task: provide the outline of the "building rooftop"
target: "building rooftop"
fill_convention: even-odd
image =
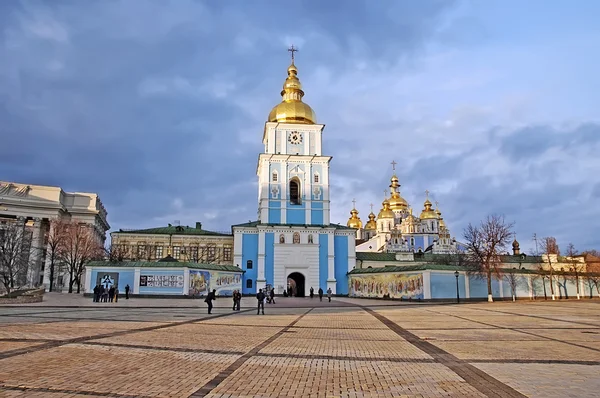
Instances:
[[[184,268],[208,270],[234,272],[245,272],[240,268],[233,265],[205,264],[200,263],[172,261],[162,262],[138,261],[122,261],[118,262],[102,261],[93,261],[87,264],[92,267],[130,267],[153,268]]]
[[[184,226],[174,226],[170,224],[165,227],[158,227],[143,229],[120,229],[112,234],[117,234],[121,233],[128,234],[146,234],[169,235],[184,235],[219,236],[231,236],[231,234],[223,232],[217,232],[205,230],[201,228],[201,223],[196,223],[196,227]]]

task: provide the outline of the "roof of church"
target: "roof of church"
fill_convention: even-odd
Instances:
[[[356,252],[356,259],[364,261],[396,261],[396,253],[378,252]],[[500,256],[503,263],[537,263],[542,261],[541,256],[503,255],[505,256]],[[443,260],[450,256],[458,256],[458,254],[451,254],[415,253],[415,261],[424,262],[430,261]]]
[[[185,268],[220,271],[237,272],[243,273],[244,271],[239,267],[232,265],[210,264],[206,264],[190,262],[161,262],[139,261],[122,261],[118,262],[100,261],[93,261],[87,264],[92,267],[130,267],[153,268]]]
[[[328,225],[318,224],[292,224],[270,223],[262,223],[259,221],[253,221],[249,222],[240,224],[232,225],[232,227],[256,227],[259,225],[265,226],[288,227],[308,227],[329,228],[333,228],[341,230],[355,230],[355,228],[351,228],[344,225],[332,223]]]
[[[174,226],[170,224],[165,227],[159,227],[144,229],[121,229],[112,233],[125,233],[148,234],[171,235],[193,235],[226,236],[232,236],[227,233],[209,231],[201,228],[197,228],[188,226]]]
[[[415,264],[417,265],[399,266],[390,266],[370,268],[356,268],[349,272],[348,275],[363,274],[388,273],[393,272],[405,272],[430,270],[441,271],[468,271],[468,267],[434,264]],[[527,269],[519,269],[503,268],[501,272],[506,273],[531,274],[539,274],[541,273],[548,274],[550,271],[543,271]],[[571,276],[576,274],[574,272],[564,271],[553,271],[556,274]],[[600,273],[596,272],[592,272],[587,275],[600,276]]]

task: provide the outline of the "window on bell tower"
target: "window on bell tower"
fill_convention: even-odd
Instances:
[[[314,183],[319,183],[319,176],[318,174],[314,174]]]
[[[297,177],[295,177],[291,179],[289,183],[289,187],[290,201],[292,205],[297,205],[301,204],[300,189],[300,183]]]
[[[278,177],[277,172],[273,172],[272,175],[272,180],[273,182],[277,182],[278,181]]]

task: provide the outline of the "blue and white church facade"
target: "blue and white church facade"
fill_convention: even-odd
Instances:
[[[356,230],[347,226],[330,223],[330,191],[329,168],[331,157],[322,154],[322,137],[325,126],[317,123],[315,114],[311,107],[302,101],[304,95],[293,58],[281,93],[283,101],[273,108],[265,125],[263,136],[264,152],[259,155],[257,168],[258,184],[258,221],[232,226],[234,238],[234,263],[244,269],[243,294],[251,294],[270,285],[278,295],[287,290],[298,296],[307,295],[311,286],[317,294],[319,287],[325,292],[330,288],[333,294],[348,294],[348,272],[354,268],[356,262],[355,247]]]

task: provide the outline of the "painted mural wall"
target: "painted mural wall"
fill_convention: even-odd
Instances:
[[[216,290],[216,294],[222,296],[232,296],[234,290],[242,290],[242,275],[236,273],[200,270],[189,270],[189,289],[188,294],[192,296],[205,296],[214,289]]]
[[[401,274],[381,273],[383,274],[365,275],[349,275],[349,295],[356,297],[387,297],[394,298],[411,299],[416,300],[424,298],[423,273],[411,274]]]

